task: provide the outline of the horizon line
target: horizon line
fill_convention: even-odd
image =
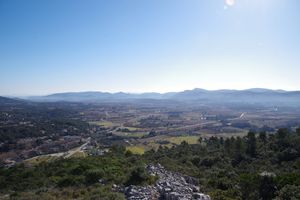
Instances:
[[[199,90],[212,91],[232,90],[235,91],[243,91],[248,90],[259,89],[275,91],[295,92],[296,92],[300,91],[300,89],[298,90],[277,89],[266,88],[262,87],[257,87],[241,89],[226,88],[220,89],[207,89],[198,87],[194,87],[196,88],[190,89],[181,90],[175,91],[159,92],[153,91],[139,92],[119,91],[110,91],[90,90],[74,91],[56,92],[41,94],[22,94],[4,95],[0,95],[0,96],[5,97],[11,97],[15,98],[20,97],[24,98],[29,97],[48,96],[51,95],[69,93],[93,93],[91,92],[100,93],[104,93],[115,94],[119,93],[132,94],[143,94],[152,93],[163,94],[180,92],[196,90],[199,89]]]

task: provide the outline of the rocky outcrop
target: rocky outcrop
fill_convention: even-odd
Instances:
[[[147,186],[143,187],[139,186],[130,186],[125,188],[125,194],[128,200],[155,200],[159,199],[160,195],[155,187],[156,186]]]
[[[128,200],[159,200],[157,199],[164,200],[189,200],[193,199],[204,200],[211,200],[210,196],[200,193],[200,189],[198,186],[198,182],[194,177],[184,176],[179,173],[175,173],[168,171],[163,167],[159,164],[156,165],[148,165],[147,170],[149,174],[154,176],[158,176],[159,178],[155,185],[151,186],[141,187],[143,186],[130,186],[125,188],[125,195]]]

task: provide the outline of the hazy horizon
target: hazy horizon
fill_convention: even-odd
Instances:
[[[254,89],[263,89],[277,91],[296,92],[300,92],[300,90],[289,90],[279,89],[261,88],[249,88],[239,89],[229,88],[213,89],[209,89],[196,87],[196,88],[187,89],[181,90],[176,90],[163,92],[151,91],[140,92],[116,91],[101,91],[93,90],[75,91],[64,91],[51,93],[33,94],[25,94],[17,95],[19,94],[13,95],[2,95],[0,96],[7,97],[22,97],[20,98],[39,96],[44,96],[56,94],[71,93],[87,93],[91,92],[91,93],[95,92],[104,93],[109,93],[114,94],[118,93],[135,94],[155,93],[161,94],[172,93],[195,90],[198,89],[202,89],[208,91],[214,91],[229,90],[242,91]]]
[[[300,91],[300,80],[297,76],[300,72],[300,15],[299,11],[300,2],[296,0],[228,0],[204,1],[194,0],[189,1],[171,0],[161,1],[157,0],[109,1],[88,1],[73,0],[59,1],[14,0],[0,2],[0,96],[21,96],[44,95],[65,92],[93,91],[138,93],[153,92],[165,93],[202,88],[210,90],[262,88]]]

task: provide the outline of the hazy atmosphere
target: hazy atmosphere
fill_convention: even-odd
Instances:
[[[300,11],[300,2],[296,0],[192,0],[188,1],[170,0],[161,1],[157,0],[105,1],[75,1],[40,1],[36,0],[18,1],[14,0],[8,1],[0,0],[0,95],[37,95],[73,91],[144,92],[166,92],[197,88],[214,89],[242,89],[259,87],[263,88],[293,90],[300,90],[300,80],[298,76],[300,72]]]
[[[0,0],[0,200],[296,200],[300,199],[300,0]]]

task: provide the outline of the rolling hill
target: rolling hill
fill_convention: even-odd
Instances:
[[[125,93],[121,92],[117,93],[99,92],[77,92],[61,93],[53,94],[45,96],[36,96],[27,98],[27,100],[45,102],[55,102],[59,101],[72,102],[112,102],[117,101],[117,102],[148,99],[149,100],[171,100],[189,102],[212,103],[245,103],[258,104],[256,103],[269,104],[298,105],[300,106],[300,91],[295,91],[273,90],[260,88],[256,88],[244,90],[208,90],[196,88],[192,90],[186,90],[181,92],[161,93],[143,93],[139,94],[131,93]]]

